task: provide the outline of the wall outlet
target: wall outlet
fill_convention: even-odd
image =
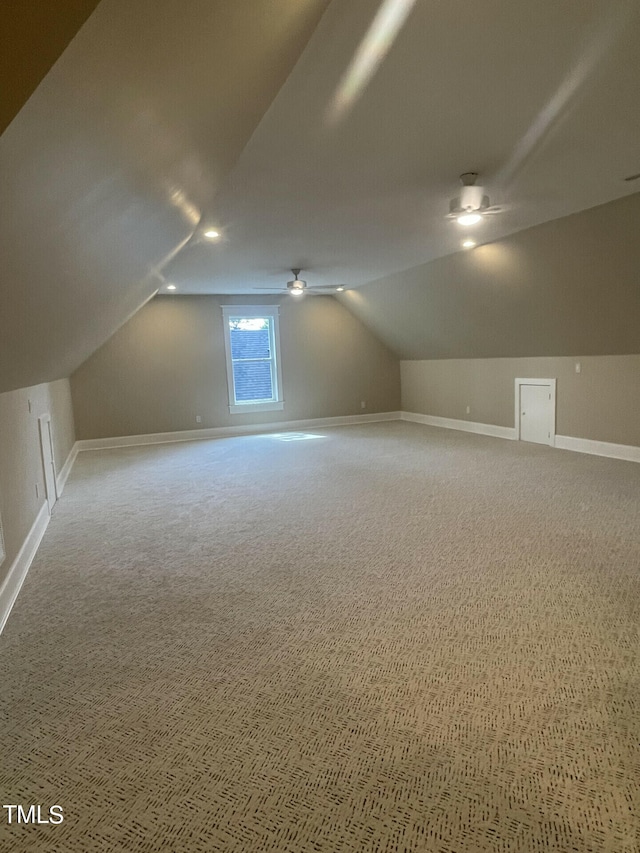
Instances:
[[[582,363],[579,362],[575,363],[575,370],[576,374],[580,374],[581,372],[581,364]]]
[[[201,424],[202,422],[202,418],[200,415],[196,415],[196,419],[195,417],[196,423]]]
[[[466,414],[470,414],[471,412],[471,408],[472,407],[468,406],[466,408]]]
[[[366,401],[361,401],[361,409],[365,409],[366,407]]]

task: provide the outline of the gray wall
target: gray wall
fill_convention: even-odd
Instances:
[[[1,584],[45,501],[45,486],[40,450],[38,419],[41,414],[50,413],[56,470],[60,472],[75,441],[69,382],[64,379],[58,381],[0,394],[0,513],[4,534],[6,557],[0,569]],[[39,497],[36,496],[36,483],[39,489]],[[29,400],[32,405],[29,413]]]
[[[71,381],[77,436],[81,439],[347,415],[398,410],[400,402],[399,361],[360,321],[331,296],[307,296],[298,302],[288,296],[280,301],[280,327],[285,411],[242,415],[229,415],[221,304],[270,304],[278,300],[263,297],[161,296],[154,298],[73,374]],[[196,415],[202,416],[202,424],[196,424]],[[364,400],[368,404],[363,411],[359,403]]]
[[[416,361],[402,361],[401,366],[402,388],[402,408],[406,411],[510,427],[514,427],[514,381],[516,377],[557,378],[556,432],[560,435],[631,445],[640,446],[640,355],[546,358],[464,359]],[[581,373],[575,373],[575,363],[580,363]],[[471,407],[471,414],[466,414],[466,406]]]
[[[403,359],[480,358],[540,356],[634,354],[640,353],[640,241],[637,234],[640,217],[640,193],[517,233],[503,240],[451,255],[341,294],[340,299]],[[482,241],[482,226],[478,226],[477,237]]]

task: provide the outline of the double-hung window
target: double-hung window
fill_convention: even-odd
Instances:
[[[282,385],[278,320],[279,305],[262,306],[223,306],[223,316],[229,399],[229,409],[232,414],[259,411],[270,411],[283,410]]]

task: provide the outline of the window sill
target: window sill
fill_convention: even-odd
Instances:
[[[273,402],[251,403],[229,405],[230,414],[239,414],[266,411],[284,411],[284,401],[279,402]]]

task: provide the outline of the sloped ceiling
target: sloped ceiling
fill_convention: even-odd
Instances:
[[[214,212],[227,237],[220,245],[192,245],[178,255],[166,271],[181,293],[250,292],[253,287],[285,285],[290,267],[301,266],[308,284],[357,286],[460,250],[462,230],[445,217],[463,171],[477,170],[492,199],[505,210],[476,227],[476,238],[484,242],[636,192],[639,186],[623,179],[640,170],[640,3],[636,0],[484,0],[478,3],[467,0],[333,0],[305,50],[215,200]],[[369,45],[368,56],[383,59],[367,81],[349,70],[353,58],[367,52],[362,45]],[[408,15],[395,35],[391,20],[400,8]],[[375,24],[377,10],[387,10],[386,20],[376,33]],[[338,108],[354,91],[350,110]]]
[[[539,225],[469,251],[446,256],[343,293],[338,298],[367,325],[402,359],[500,358],[504,357],[636,354],[640,351],[640,242],[636,236],[640,219],[640,193],[635,194],[561,219]]]
[[[0,391],[69,375],[160,287],[173,280],[180,293],[256,293],[255,287],[284,285],[291,266],[301,266],[310,284],[345,284],[353,288],[460,251],[461,229],[444,218],[461,172],[475,170],[502,213],[481,223],[475,235],[482,244],[632,194],[639,186],[623,179],[640,171],[640,3],[636,0],[540,0],[528,4],[506,0],[430,2],[415,0],[103,0],[0,138]],[[222,230],[222,240],[209,244],[200,238],[207,223]],[[351,66],[368,44],[369,75]]]
[[[327,0],[252,0],[251,4],[216,0],[103,0],[0,138],[0,392],[68,375],[154,293],[159,283],[158,270],[192,235],[261,118],[291,70],[327,4]]]

